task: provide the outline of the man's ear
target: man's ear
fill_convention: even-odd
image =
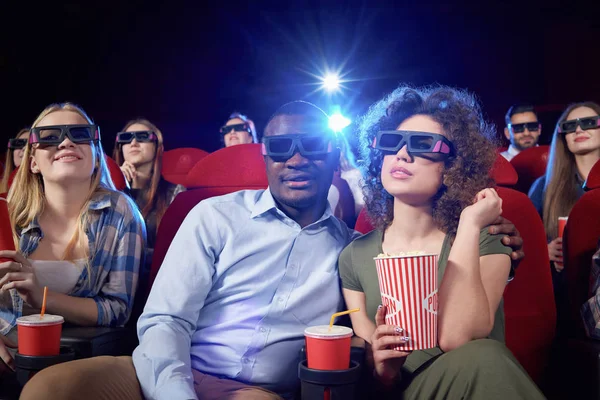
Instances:
[[[504,130],[504,134],[506,138],[506,139],[510,141],[511,137],[510,139],[510,133],[507,127],[505,127]]]

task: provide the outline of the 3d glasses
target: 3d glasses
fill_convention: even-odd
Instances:
[[[407,146],[407,150],[410,155],[421,156],[424,154],[429,154],[436,153],[448,157],[454,155],[454,148],[452,143],[445,136],[433,133],[413,131],[391,130],[389,131],[379,131],[373,141],[372,148],[380,150],[386,153],[393,154],[397,153],[402,147]]]
[[[325,134],[319,135],[297,134],[291,134],[287,135],[265,136],[262,140],[262,154],[272,158],[289,159],[297,152],[306,157],[317,156],[322,156],[332,152],[334,148],[331,136]]]
[[[68,137],[71,142],[78,144],[91,142],[100,140],[100,128],[96,125],[57,125],[53,126],[34,127],[30,131],[29,143],[43,145],[59,145]]]
[[[15,138],[13,139],[9,139],[8,146],[9,149],[15,150],[24,148],[26,145],[28,140],[26,139],[19,139]]]
[[[591,117],[579,118],[578,119],[565,121],[559,124],[559,133],[563,133],[566,134],[574,132],[577,130],[577,126],[580,126],[582,130],[594,129],[600,127],[600,116]]]
[[[134,131],[130,132],[119,132],[116,137],[116,143],[121,144],[126,144],[131,143],[135,138],[137,142],[148,142],[157,141],[158,139],[157,135],[151,131]]]
[[[513,133],[523,133],[526,129],[531,132],[536,132],[540,129],[540,125],[541,126],[539,122],[531,122],[527,123],[511,124],[509,123],[507,127],[513,131]]]
[[[227,125],[220,128],[220,132],[222,136],[223,135],[230,133],[232,130],[236,132],[246,132],[251,133],[251,129],[249,125],[250,124],[244,123],[241,124]]]

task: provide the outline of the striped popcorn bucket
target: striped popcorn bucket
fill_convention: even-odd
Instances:
[[[404,329],[403,335],[407,336],[411,339],[405,344],[395,348],[405,351],[429,349],[437,346],[437,312],[438,306],[437,289],[438,255],[418,255],[416,256],[381,257],[375,258],[377,272],[382,300],[382,305],[386,305],[386,324],[400,327]]]

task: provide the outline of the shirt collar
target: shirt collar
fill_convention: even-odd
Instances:
[[[90,200],[89,207],[90,210],[101,210],[107,208],[111,206],[111,192],[95,192]],[[34,229],[41,230],[37,217],[33,217],[35,218],[24,228],[22,230],[20,234],[22,235]]]
[[[507,150],[508,154],[512,155],[513,157],[519,154],[521,151],[519,150],[511,144],[508,148]],[[537,147],[540,145],[538,144],[537,144],[533,147]]]
[[[585,183],[585,181],[581,176],[577,170],[575,174],[575,175],[578,185],[583,187],[583,186]]]
[[[277,208],[274,200],[270,191],[270,188],[268,188],[261,193],[252,210],[251,217],[252,218],[258,217],[271,210]]]
[[[507,150],[508,154],[509,154],[514,157],[515,156],[521,152],[511,144],[508,148]]]
[[[255,218],[259,217],[272,210],[275,210],[285,217],[285,215],[282,211],[278,209],[274,199],[271,192],[269,187],[263,191],[252,209],[251,218]],[[334,218],[329,202],[327,202],[325,211],[319,220],[314,223],[320,222],[326,220],[330,218]]]

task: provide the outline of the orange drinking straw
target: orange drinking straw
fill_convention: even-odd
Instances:
[[[40,316],[40,319],[42,319],[45,313],[47,296],[47,286],[44,287],[43,295],[43,299]]]
[[[336,313],[333,314],[330,320],[329,329],[330,330],[331,330],[335,319],[336,318],[339,316],[345,315],[348,314],[355,312],[360,311],[360,308],[357,308],[353,309]]]

